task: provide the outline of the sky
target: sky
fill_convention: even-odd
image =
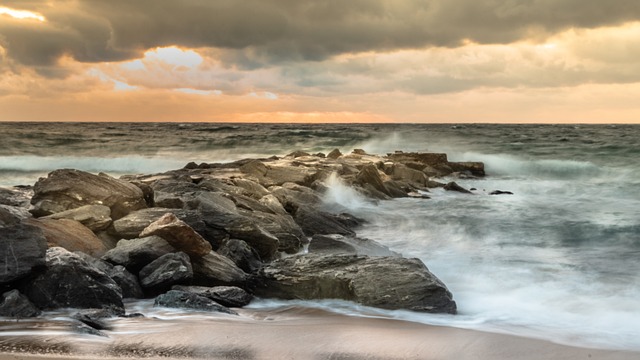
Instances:
[[[0,0],[0,121],[131,121],[286,122],[577,123],[640,123],[640,0],[174,0]]]

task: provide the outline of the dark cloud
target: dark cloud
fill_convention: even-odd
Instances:
[[[632,0],[344,0],[303,1],[299,0],[108,0],[47,1],[25,0],[2,1],[5,6],[36,11],[44,15],[48,21],[40,24],[12,20],[6,16],[0,18],[0,42],[10,56],[21,63],[35,66],[54,65],[61,56],[67,55],[84,62],[116,61],[138,57],[147,49],[160,46],[209,47],[235,50],[226,60],[251,68],[261,67],[277,61],[321,60],[343,53],[367,51],[384,51],[431,46],[455,47],[469,40],[480,43],[507,43],[531,37],[543,38],[558,31],[573,27],[589,28],[616,24],[640,19],[640,1]]]

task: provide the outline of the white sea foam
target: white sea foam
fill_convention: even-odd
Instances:
[[[325,180],[325,184],[328,188],[328,189],[323,196],[323,200],[327,206],[333,209],[353,211],[371,205],[365,198],[352,188],[343,183],[339,176],[335,173],[333,173]]]

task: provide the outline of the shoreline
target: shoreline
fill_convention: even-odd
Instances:
[[[260,319],[255,312],[252,319],[244,316],[240,320],[222,317],[206,321],[162,320],[162,325],[135,333],[119,331],[117,325],[109,341],[101,340],[82,344],[75,342],[76,351],[68,354],[37,354],[0,352],[0,360],[73,359],[98,359],[102,360],[127,358],[168,359],[346,359],[354,360],[375,359],[596,359],[618,360],[637,359],[640,355],[638,351],[603,350],[557,344],[548,341],[472,330],[422,324],[393,319],[355,317],[312,310],[303,312],[264,312]]]

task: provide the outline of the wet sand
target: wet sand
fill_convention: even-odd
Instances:
[[[323,313],[268,315],[263,317],[243,318],[223,317],[199,321],[171,320],[146,320],[140,323],[116,324],[109,337],[96,340],[85,338],[81,340],[54,336],[30,339],[44,353],[31,355],[23,353],[0,353],[0,360],[73,359],[117,359],[128,358],[165,359],[274,359],[352,360],[369,359],[449,359],[453,360],[476,359],[589,359],[628,360],[640,358],[640,352],[600,350],[560,345],[545,341],[512,336],[428,325],[388,319],[353,317]],[[45,344],[62,352],[47,352]]]

